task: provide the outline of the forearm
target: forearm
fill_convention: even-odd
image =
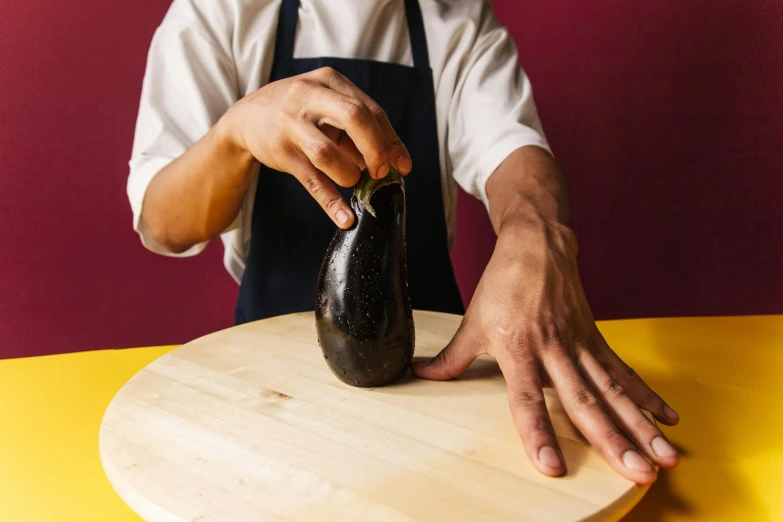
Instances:
[[[570,209],[568,188],[563,175],[553,157],[546,150],[533,146],[519,148],[508,156],[489,178],[486,187],[489,204],[490,218],[495,232],[499,235],[504,227],[526,223],[537,223],[567,226],[570,219]]]
[[[519,148],[511,154],[490,177],[487,183],[487,191],[491,221],[498,236],[493,258],[509,267],[514,266],[523,271],[545,271],[547,267],[558,267],[557,270],[576,270],[576,257],[578,246],[575,234],[568,226],[570,216],[568,188],[564,178],[554,159],[546,150],[534,146]]]
[[[222,127],[225,123],[221,121],[181,156],[162,169],[151,181],[145,195],[141,219],[154,240],[173,252],[182,252],[196,244],[216,237],[230,225],[239,211],[255,170],[255,161],[252,155],[232,141]]]

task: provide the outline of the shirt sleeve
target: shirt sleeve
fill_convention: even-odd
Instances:
[[[229,45],[216,36],[221,18],[209,12],[212,25],[208,27],[199,21],[206,19],[189,0],[175,0],[152,40],[148,56],[136,126],[127,187],[127,192],[133,214],[133,225],[145,247],[154,252],[171,256],[192,256],[203,250],[207,242],[194,246],[180,254],[174,254],[158,243],[149,235],[141,218],[144,197],[150,182],[157,173],[207,133],[224,112],[239,98],[234,64]],[[227,231],[239,226],[239,217]]]
[[[447,144],[454,179],[464,190],[478,198],[489,208],[486,192],[486,181],[495,170],[515,149],[533,144],[550,151],[535,107],[530,81],[518,63],[518,55],[515,43],[504,27],[500,26],[489,6],[482,9],[475,38],[457,80],[448,115],[448,139]]]

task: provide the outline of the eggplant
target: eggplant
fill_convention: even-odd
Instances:
[[[390,384],[400,379],[410,367],[414,350],[415,332],[407,280],[405,230],[406,215],[404,181],[396,170],[392,169],[382,180],[374,180],[364,171],[351,199],[351,205],[356,216],[355,224],[348,230],[337,229],[329,245],[321,267],[317,284],[315,315],[318,340],[327,364],[335,376],[347,384],[360,387],[378,387]]]

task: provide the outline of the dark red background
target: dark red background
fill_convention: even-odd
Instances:
[[[594,1],[527,2],[496,0],[497,14],[518,42],[524,66],[532,78],[545,129],[571,184],[575,227],[580,240],[580,265],[587,293],[598,318],[649,316],[783,313],[783,8],[779,2],[707,0],[642,2]],[[0,357],[182,342],[230,324],[237,288],[222,268],[218,243],[196,258],[174,261],[144,251],[132,230],[125,181],[140,88],[149,41],[170,0],[91,2],[0,0]],[[454,258],[465,299],[469,299],[495,241],[481,204],[463,196],[459,211],[459,234]]]

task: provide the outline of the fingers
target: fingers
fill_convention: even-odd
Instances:
[[[415,375],[421,378],[435,380],[450,380],[462,375],[480,353],[479,345],[470,333],[471,329],[463,322],[448,345],[432,359],[417,362],[413,364],[412,368]]]
[[[583,350],[577,360],[577,365],[583,377],[599,395],[603,404],[615,421],[645,454],[658,465],[665,468],[674,468],[679,462],[679,455],[660,430],[642,412],[639,407],[627,394],[624,389],[603,367],[588,350]]]
[[[357,100],[368,109],[369,113],[375,121],[385,137],[388,147],[386,160],[402,174],[408,174],[412,167],[410,156],[406,148],[394,130],[387,116],[378,103],[356,86],[344,76],[330,68],[325,68],[317,71],[326,87],[349,97]],[[349,131],[350,136],[358,146],[360,150],[364,150],[356,135]],[[376,172],[368,165],[371,175]],[[385,175],[388,170],[381,172]]]
[[[302,154],[299,158],[294,158],[288,170],[297,178],[324,210],[338,227],[346,229],[351,227],[355,218],[352,211],[335,186],[325,174],[313,166],[308,157]]]
[[[297,124],[292,130],[296,136],[294,141],[308,158],[314,167],[325,174],[336,183],[344,187],[352,187],[359,181],[361,174],[360,169],[346,152],[320,130],[309,122],[304,121]]]
[[[317,96],[312,97],[313,106],[308,108],[309,117],[315,122],[324,123],[344,130],[351,138],[360,152],[371,176],[375,178],[385,177],[389,171],[389,158],[390,144],[371,112],[363,103],[355,98],[324,88],[319,88]]]
[[[549,348],[542,361],[551,378],[565,410],[572,422],[587,439],[603,456],[608,463],[621,475],[637,483],[648,484],[655,481],[656,473],[652,466],[612,421],[603,409],[601,403],[582,378],[565,350]]]
[[[522,439],[524,448],[531,462],[541,473],[550,476],[562,476],[566,471],[563,458],[549,416],[539,376],[538,362],[531,358],[523,361],[502,358],[498,360],[507,383],[509,405],[513,419]]]
[[[660,422],[666,425],[673,426],[679,422],[679,416],[673,409],[638,376],[634,370],[621,360],[601,337],[602,349],[599,353],[599,361],[617,381],[632,401],[640,407],[650,412]]]
[[[335,143],[342,151],[346,153],[353,163],[361,170],[367,169],[364,159],[347,133],[341,129],[338,129],[327,124],[317,125],[318,130],[322,132],[325,136]]]
[[[337,143],[338,147],[345,152],[358,167],[362,170],[366,169],[367,167],[363,157],[351,138],[345,132],[341,132],[338,138]]]

